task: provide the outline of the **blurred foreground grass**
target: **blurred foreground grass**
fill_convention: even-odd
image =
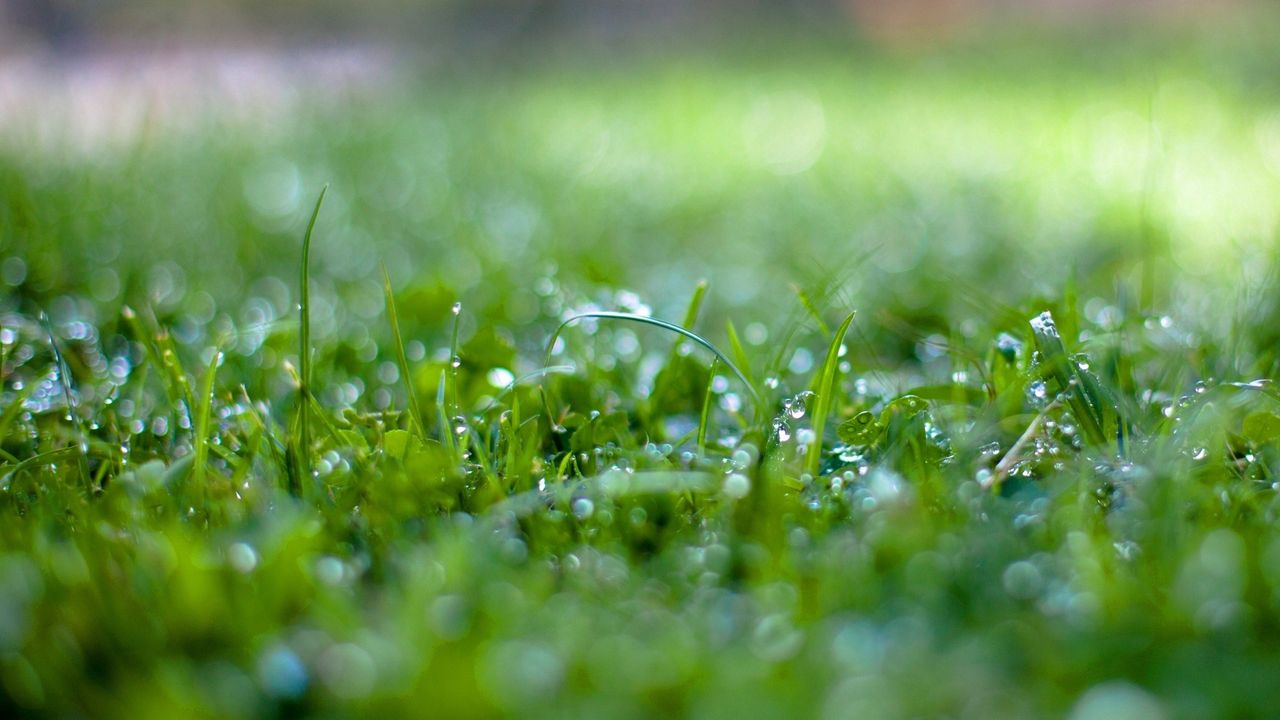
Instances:
[[[0,159],[1,403],[0,687],[9,710],[28,714],[152,717],[416,714],[450,717],[918,717],[1183,717],[1267,715],[1280,697],[1280,550],[1275,472],[1280,431],[1273,241],[1280,201],[1280,57],[1261,22],[1252,29],[1097,39],[1003,37],[927,52],[887,52],[833,39],[758,37],[731,47],[624,56],[570,55],[501,68],[438,69],[379,93],[315,97],[253,123],[206,117],[180,131],[153,130],[89,153],[12,128]],[[309,266],[310,368],[299,359],[299,243],[322,184],[329,183]],[[604,310],[681,322],[724,351],[724,361],[649,324],[587,317],[550,336],[566,318]],[[303,432],[299,386],[305,377],[315,398]]]

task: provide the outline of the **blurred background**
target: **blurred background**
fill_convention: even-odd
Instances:
[[[1223,327],[1239,309],[1266,306],[1280,209],[1280,25],[1269,3],[1180,0],[762,0],[747,2],[648,0],[291,1],[5,0],[0,17],[0,183],[4,188],[1,279],[11,308],[30,301],[65,317],[111,318],[121,302],[145,303],[192,340],[289,315],[300,233],[321,185],[332,184],[315,245],[320,339],[354,338],[356,357],[373,355],[382,304],[378,264],[386,262],[415,334],[441,332],[455,298],[533,349],[572,308],[644,306],[676,320],[699,279],[710,280],[709,327],[732,316],[761,347],[803,319],[796,287],[822,312],[858,306],[880,351],[914,358],[920,336],[975,337],[974,317],[1012,326],[1024,322],[1039,298],[1075,293],[1096,313],[1168,312]]]
[[[13,30],[9,37],[66,51],[111,44],[154,45],[170,41],[348,39],[356,37],[457,49],[458,41],[475,42],[497,39],[544,42],[563,34],[628,37],[647,32],[703,32],[753,21],[843,24],[852,30],[882,38],[923,40],[951,34],[998,18],[1001,22],[1062,24],[1105,18],[1180,19],[1236,11],[1242,0],[806,0],[447,0],[282,0],[273,3],[233,0],[10,0],[5,15]]]

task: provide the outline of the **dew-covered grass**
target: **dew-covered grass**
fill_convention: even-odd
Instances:
[[[879,50],[852,41],[762,37],[725,47],[535,59],[506,66],[404,72],[396,92],[305,101],[282,117],[206,119],[93,152],[30,140],[11,127],[0,156],[0,692],[6,716],[227,717],[418,715],[445,717],[1250,717],[1271,715],[1280,700],[1280,389],[1280,312],[1274,244],[1280,197],[1280,53],[1263,21],[1249,27],[1097,38],[986,39],[933,51]]]

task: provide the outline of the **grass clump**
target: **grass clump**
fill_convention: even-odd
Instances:
[[[0,157],[0,275],[8,288],[0,306],[0,702],[6,715],[275,717],[429,713],[445,717],[1031,717],[1134,709],[1174,717],[1267,715],[1280,697],[1279,403],[1271,240],[1236,249],[1263,262],[1194,274],[1178,204],[1066,181],[1101,164],[1004,166],[1002,182],[976,176],[972,162],[936,169],[944,130],[928,118],[976,112],[996,156],[1021,159],[1031,145],[982,112],[992,92],[1043,138],[1069,138],[1095,107],[1126,108],[1127,84],[1093,75],[1053,93],[1019,81],[1070,54],[1051,45],[1032,62],[993,65],[960,51],[916,65],[849,46],[806,52],[806,83],[784,59],[770,63],[772,90],[742,108],[726,88],[757,89],[738,64],[693,58],[698,74],[651,60],[621,98],[607,66],[568,86],[553,65],[459,87],[443,82],[393,106],[312,117],[290,138],[200,136],[196,142],[150,144],[124,165],[10,152]],[[793,92],[821,102],[825,151],[802,173],[763,149],[723,146],[725,122],[749,138]],[[1261,128],[1268,109],[1253,97],[1218,97],[1219,126]],[[550,107],[603,118],[594,156],[561,136],[565,120]],[[1259,170],[1232,134],[1216,139],[1220,161],[1247,174]],[[334,178],[324,217],[301,203],[321,175]],[[258,198],[261,175],[296,180],[296,192]],[[302,266],[264,251],[304,237]],[[1168,128],[1172,154],[1199,117],[1189,112]],[[1149,241],[1139,253],[1123,242],[1141,215]],[[186,227],[210,241],[180,250],[168,238]],[[835,185],[867,189],[851,207],[829,194]],[[1169,66],[1196,77],[1242,64]],[[422,160],[388,181],[407,146]],[[880,102],[849,103],[846,82]],[[1050,201],[1072,189],[1073,215]]]

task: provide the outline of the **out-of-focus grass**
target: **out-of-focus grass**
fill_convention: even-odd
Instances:
[[[8,707],[29,713],[151,716],[424,713],[443,716],[972,717],[1266,715],[1279,688],[1280,558],[1275,473],[1280,428],[1272,251],[1280,187],[1280,86],[1266,71],[1280,55],[1264,41],[1206,31],[1138,39],[997,38],[925,53],[887,52],[837,40],[784,38],[654,56],[545,58],[516,67],[436,71],[374,101],[317,100],[313,108],[257,126],[222,122],[91,156],[11,141],[0,161],[2,409],[0,413],[0,685]],[[299,243],[322,184],[332,183],[310,249],[310,363],[299,357]],[[684,322],[722,352],[723,362],[660,328],[588,316],[563,329],[544,364],[547,337],[570,316],[620,312]]]

